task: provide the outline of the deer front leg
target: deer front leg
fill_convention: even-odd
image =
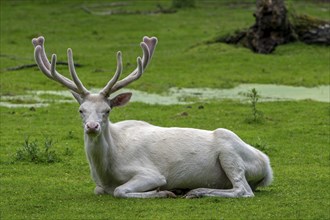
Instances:
[[[152,174],[153,175],[144,174],[140,174],[135,176],[130,180],[124,184],[116,188],[113,193],[115,197],[126,198],[160,198],[175,197],[177,196],[173,193],[169,191],[162,191],[154,190],[166,184],[166,180],[164,176]],[[148,191],[151,190],[153,191]]]

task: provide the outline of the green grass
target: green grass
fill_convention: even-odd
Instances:
[[[113,110],[111,117],[113,122],[129,119],[143,120],[161,126],[175,126],[208,129],[223,127],[232,130],[247,142],[259,147],[269,155],[274,171],[274,184],[255,193],[257,197],[245,199],[207,198],[190,200],[182,199],[117,199],[110,196],[97,196],[93,194],[94,184],[90,177],[88,164],[84,153],[81,122],[77,112],[78,104],[52,104],[48,107],[32,109],[24,108],[11,109],[0,106],[0,219],[241,219],[330,219],[329,166],[330,109],[329,104],[310,101],[258,103],[257,109],[263,113],[262,123],[254,123],[247,120],[252,117],[250,104],[236,101],[212,101],[205,103],[197,103],[190,105],[154,106],[138,103],[132,103],[125,107]],[[250,0],[247,4],[230,4],[226,1],[197,2],[197,8],[184,10],[174,14],[95,16],[85,13],[80,7],[85,1],[32,1],[1,1],[1,50],[0,95],[24,94],[31,90],[59,90],[64,88],[46,78],[35,68],[16,71],[4,71],[8,67],[33,63],[33,49],[31,39],[39,35],[46,36],[46,50],[48,54],[56,53],[60,61],[65,61],[67,47],[73,48],[75,62],[84,65],[76,70],[87,87],[103,87],[115,71],[115,52],[120,49],[123,53],[125,75],[134,69],[136,57],[141,54],[138,44],[144,35],[155,35],[160,39],[153,59],[144,76],[129,87],[135,89],[161,93],[172,87],[202,87],[221,88],[232,87],[241,83],[270,83],[310,87],[329,84],[330,66],[330,47],[307,45],[298,42],[278,47],[273,55],[255,55],[246,49],[223,44],[204,45],[205,41],[253,24],[254,1]],[[16,160],[16,155],[28,137],[31,143],[38,143],[42,150],[46,137],[52,140],[52,149],[60,160],[55,163],[36,163]],[[330,20],[329,5],[300,1],[290,1],[296,10]],[[155,8],[156,1],[139,1],[130,6],[132,9]],[[59,72],[68,75],[67,67],[58,66]],[[165,6],[171,6],[170,0],[159,2]]]
[[[230,101],[225,101],[218,103],[204,103],[204,109],[197,109],[201,103],[197,103],[188,108],[184,106],[151,106],[135,103],[121,109],[114,110],[112,117],[114,122],[125,119],[141,119],[163,126],[184,126],[211,129],[218,127],[225,127],[231,129],[248,142],[255,145],[262,142],[267,145],[266,152],[270,156],[275,175],[274,184],[257,192],[255,198],[249,199],[231,199],[213,198],[191,200],[179,199],[145,200],[117,199],[110,196],[96,196],[92,193],[94,185],[89,176],[89,172],[83,149],[79,116],[76,113],[76,104],[64,105],[54,104],[51,110],[39,109],[32,112],[26,109],[1,109],[2,115],[6,119],[2,125],[1,134],[1,151],[2,159],[1,194],[5,199],[1,200],[3,219],[8,219],[15,214],[19,218],[50,218],[55,215],[57,219],[106,218],[128,218],[167,219],[174,215],[178,219],[185,218],[189,219],[196,218],[239,218],[243,219],[250,218],[271,219],[276,218],[304,218],[325,219],[329,217],[329,156],[328,145],[329,132],[328,117],[329,108],[328,104],[309,102],[287,102],[259,103],[259,108],[264,112],[266,119],[263,124],[245,123],[245,117],[250,114],[250,106]],[[24,136],[29,135],[42,141],[45,133],[54,138],[54,148],[59,154],[66,148],[72,149],[74,155],[67,157],[61,156],[62,162],[49,165],[19,162],[12,162],[16,151],[24,140]],[[19,119],[21,124],[18,134],[9,128],[14,124],[18,124]],[[182,112],[187,112],[189,116],[178,116]],[[31,123],[36,128],[31,131]],[[10,137],[17,137],[14,142]],[[24,114],[28,117],[17,117]]]

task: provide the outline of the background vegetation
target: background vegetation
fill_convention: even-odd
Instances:
[[[275,176],[274,184],[257,192],[255,198],[243,199],[207,198],[191,200],[179,199],[117,199],[110,196],[94,196],[93,191],[94,185],[89,175],[89,168],[84,154],[81,123],[77,111],[78,104],[64,104],[56,103],[44,108],[0,108],[0,166],[0,219],[223,219],[330,219],[329,164],[330,159],[329,148],[329,103],[319,103],[312,100],[258,103],[257,109],[262,112],[263,121],[252,121],[251,104],[227,100],[213,100],[206,103],[195,103],[191,105],[153,106],[140,103],[132,103],[125,107],[113,111],[111,118],[113,122],[129,119],[138,119],[162,126],[177,126],[210,129],[224,127],[232,130],[249,143],[261,149],[270,156]],[[69,46],[73,49],[75,61],[83,65],[76,70],[87,88],[99,88],[105,85],[115,70],[115,53],[120,49],[123,53],[125,75],[134,69],[136,57],[141,54],[138,44],[144,35],[157,36],[159,41],[154,58],[144,76],[129,87],[149,92],[162,93],[173,87],[227,88],[243,83],[256,83],[279,84],[310,87],[320,85],[329,85],[330,52],[328,47],[303,44],[299,42],[278,47],[272,55],[260,55],[251,53],[248,49],[222,44],[203,44],[220,34],[226,34],[253,24],[254,1],[196,1],[194,8],[183,9],[174,14],[120,14],[104,16],[86,12],[83,7],[102,13],[111,10],[138,11],[149,11],[157,9],[157,3],[166,8],[171,7],[172,1],[131,1],[125,6],[109,6],[109,1],[65,1],[35,0],[17,1],[1,0],[1,69],[0,95],[22,95],[31,90],[65,90],[57,84],[44,77],[37,68],[24,69],[19,71],[7,71],[9,67],[34,63],[31,39],[40,35],[46,37],[46,50],[49,54],[56,53],[59,61],[66,61],[66,50]],[[316,1],[292,1],[286,1],[289,9],[330,20],[329,4]],[[67,66],[58,66],[59,71],[67,76]],[[39,159],[31,160],[34,156]]]

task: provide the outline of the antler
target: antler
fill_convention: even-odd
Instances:
[[[35,60],[40,70],[49,78],[60,83],[74,92],[82,96],[82,97],[87,95],[91,93],[85,88],[80,80],[77,75],[75,70],[74,65],[72,54],[72,50],[69,48],[67,52],[70,73],[73,80],[73,81],[67,78],[56,71],[56,55],[54,54],[53,53],[50,64],[48,60],[45,51],[44,44],[45,38],[41,36],[33,39],[32,42],[35,48],[34,54],[35,58]]]
[[[141,47],[143,52],[143,55],[142,60],[139,56],[137,59],[137,68],[125,78],[119,81],[118,80],[122,69],[121,52],[117,52],[117,70],[115,74],[105,87],[100,91],[100,94],[102,94],[107,97],[109,97],[111,93],[113,93],[126,86],[132,82],[140,78],[146,68],[148,64],[151,60],[153,53],[157,43],[157,38],[155,37],[144,37],[142,42],[140,44]]]
[[[56,71],[56,55],[52,54],[51,63],[50,63],[46,55],[44,45],[45,38],[41,36],[33,39],[32,42],[35,48],[34,54],[36,62],[40,70],[49,78],[56,81],[83,97],[91,93],[83,86],[83,85],[76,73],[73,60],[72,51],[70,48],[67,51],[69,70],[73,81],[62,75]],[[120,50],[117,54],[117,69],[114,76],[100,92],[103,95],[108,98],[112,92],[113,93],[126,86],[132,82],[140,78],[148,64],[151,60],[157,41],[157,37],[144,37],[142,42],[140,43],[143,53],[142,60],[139,56],[137,59],[137,68],[125,78],[119,81],[118,80],[122,72],[122,56]]]

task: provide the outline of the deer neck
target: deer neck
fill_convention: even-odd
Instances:
[[[110,166],[115,153],[115,147],[114,140],[111,133],[111,128],[112,126],[110,121],[109,121],[103,126],[105,126],[101,133],[97,136],[91,136],[85,133],[84,135],[85,143],[85,148],[91,167],[98,170],[101,169],[103,170],[108,168]]]

